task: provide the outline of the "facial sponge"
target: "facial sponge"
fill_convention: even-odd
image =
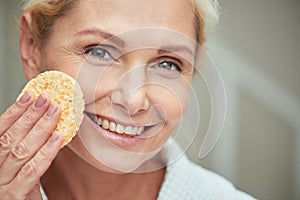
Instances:
[[[83,119],[84,104],[83,95],[82,91],[78,83],[70,76],[62,72],[58,71],[47,71],[40,74],[35,78],[29,81],[24,88],[18,98],[19,99],[24,93],[29,91],[34,94],[36,99],[41,94],[46,94],[50,98],[51,102],[56,104],[60,107],[62,111],[60,119],[54,132],[57,131],[61,133],[63,138],[63,143],[62,147],[69,143],[76,134],[79,129],[81,123]]]

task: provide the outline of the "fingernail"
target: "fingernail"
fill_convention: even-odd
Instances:
[[[17,101],[21,104],[24,104],[28,102],[31,98],[31,93],[27,92]]]
[[[35,108],[40,108],[46,103],[47,99],[44,94],[41,94],[36,101],[34,105]]]
[[[61,134],[58,132],[54,132],[51,136],[50,140],[48,140],[52,143],[56,142],[59,138]]]
[[[54,115],[58,109],[58,106],[56,104],[52,104],[48,110],[46,114],[46,116],[50,117]]]

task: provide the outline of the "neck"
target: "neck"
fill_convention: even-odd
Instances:
[[[158,194],[164,178],[165,168],[156,171],[145,173],[136,173],[122,174],[106,173],[95,168],[84,161],[68,148],[64,148],[58,155],[44,176],[42,177],[41,182],[50,200],[51,199],[119,199],[157,199]]]

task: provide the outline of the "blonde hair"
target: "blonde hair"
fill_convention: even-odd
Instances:
[[[218,0],[191,0],[194,8],[195,20],[195,25],[197,42],[199,42],[201,46],[206,41],[206,37],[214,31],[219,21],[220,13],[220,9],[219,5]]]
[[[30,12],[32,16],[32,21],[31,32],[36,40],[41,44],[45,43],[51,33],[54,23],[59,17],[63,16],[73,7],[74,7],[77,1],[73,0],[24,0],[23,12]],[[197,42],[202,46],[206,40],[206,36],[215,29],[219,19],[219,6],[217,0],[191,0],[194,10],[195,17],[194,24],[196,31],[196,36]]]
[[[50,35],[53,30],[53,26],[56,20],[61,17],[67,14],[69,10],[70,10],[76,5],[74,4],[78,1],[72,0],[26,0],[28,1],[22,0],[24,1],[23,12],[28,12],[31,14],[32,18],[32,22],[30,27],[29,28],[32,35],[35,40],[40,47],[45,45]]]

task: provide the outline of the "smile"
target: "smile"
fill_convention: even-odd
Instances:
[[[95,123],[99,126],[106,130],[108,130],[117,134],[125,136],[129,136],[133,137],[134,136],[138,136],[142,134],[147,127],[141,126],[134,126],[126,125],[114,122],[115,121],[110,121],[107,119],[105,119],[97,115],[89,113],[86,113],[89,118]]]

